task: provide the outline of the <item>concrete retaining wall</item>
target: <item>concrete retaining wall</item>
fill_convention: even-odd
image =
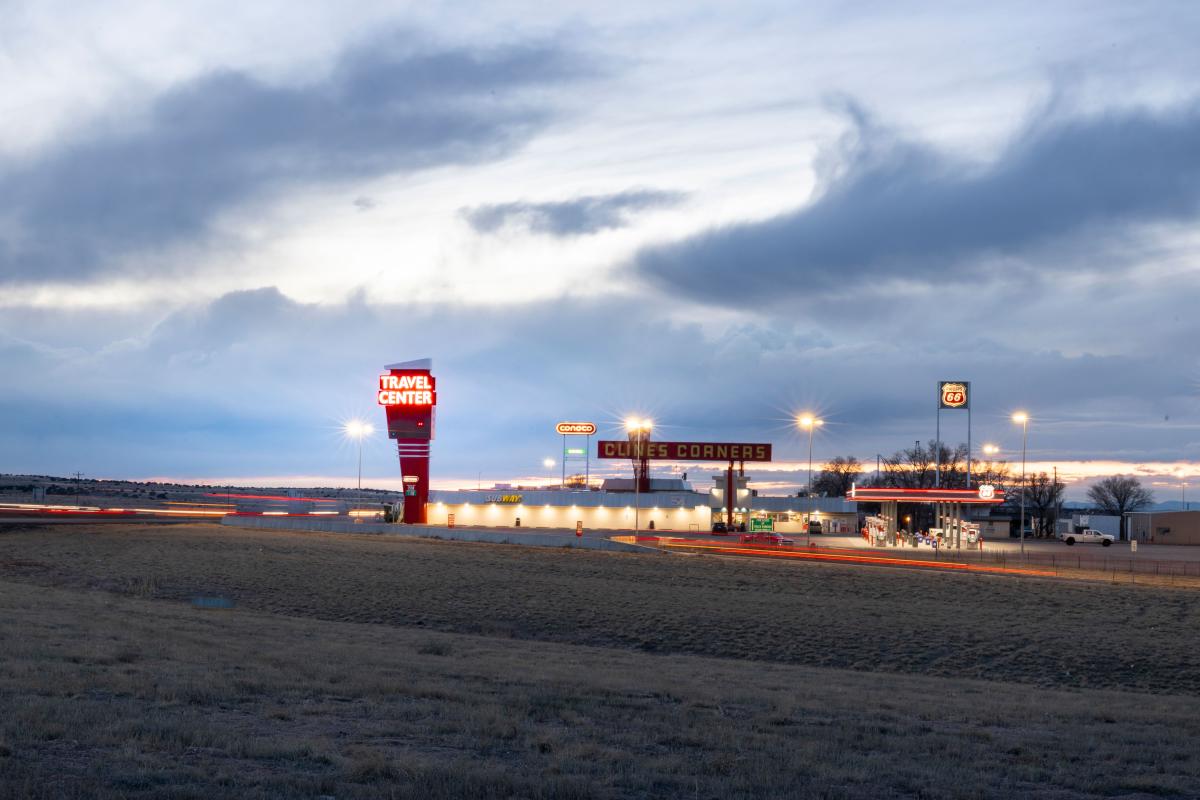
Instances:
[[[222,524],[236,527],[279,530],[288,530],[418,537],[543,547],[566,547],[597,550],[645,553],[656,549],[643,546],[616,542],[594,532],[577,537],[573,530],[553,529],[541,529],[537,532],[523,532],[512,529],[448,528],[441,526],[418,526],[370,522],[356,523],[343,520],[274,516],[231,516],[222,517]]]

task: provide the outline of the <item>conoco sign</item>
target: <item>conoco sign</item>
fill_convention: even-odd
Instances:
[[[945,381],[939,383],[940,408],[947,409],[969,408],[969,382],[963,381]]]
[[[592,435],[596,433],[597,427],[595,423],[589,422],[560,422],[555,426],[556,433],[563,435]]]

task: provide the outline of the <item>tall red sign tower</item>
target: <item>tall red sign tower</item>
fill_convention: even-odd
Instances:
[[[385,409],[389,439],[396,439],[403,484],[405,489],[402,522],[409,524],[424,524],[427,520],[426,511],[429,489],[429,464],[431,445],[434,436],[436,400],[436,379],[431,375],[432,359],[421,359],[384,366],[387,371],[379,376],[377,402]]]

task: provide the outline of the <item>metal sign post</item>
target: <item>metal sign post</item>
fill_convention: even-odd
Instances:
[[[940,429],[940,414],[943,409],[957,410],[966,409],[968,420],[966,489],[971,487],[971,461],[972,457],[971,440],[970,381],[939,381],[938,386],[938,399],[936,421],[935,460],[935,487],[940,488],[941,484],[940,479],[941,465],[940,460],[942,445]]]
[[[555,427],[556,432],[562,436],[562,486],[566,486],[566,469],[568,460],[585,460],[585,487],[589,485],[590,479],[590,436],[598,430],[596,424],[591,422],[573,422],[566,421],[558,423]],[[585,447],[568,446],[568,436],[585,436]]]

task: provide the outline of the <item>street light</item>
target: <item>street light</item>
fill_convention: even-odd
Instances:
[[[357,488],[361,492],[362,452],[362,445],[363,439],[373,433],[374,429],[371,424],[361,420],[355,419],[349,421],[344,424],[343,429],[344,433],[348,438],[357,440],[358,444],[358,473]]]
[[[998,453],[1000,449],[997,445],[989,443],[984,443],[981,447],[982,454],[988,457],[989,461]],[[970,461],[970,454],[968,457],[968,461]]]
[[[808,449],[808,486],[807,491],[809,503],[808,521],[805,528],[806,532],[806,547],[811,546],[811,520],[813,508],[812,486],[813,472],[812,462],[813,440],[813,435],[815,428],[822,426],[824,421],[808,413],[797,417],[798,426],[808,431],[809,444]]]
[[[1016,424],[1020,424],[1023,430],[1022,445],[1021,495],[1020,531],[1021,535],[1021,552],[1023,559],[1025,554],[1025,487],[1027,432],[1029,418],[1027,413],[1019,411],[1012,415],[1012,421]]]
[[[548,457],[543,460],[543,466],[548,470],[552,470],[556,463],[553,458]],[[551,486],[552,484],[552,476],[551,478]]]
[[[639,472],[642,459],[644,445],[650,434],[653,424],[650,419],[641,419],[633,417],[626,419],[626,429],[630,439],[635,444],[634,459],[635,511],[635,539],[640,530],[640,477]]]

